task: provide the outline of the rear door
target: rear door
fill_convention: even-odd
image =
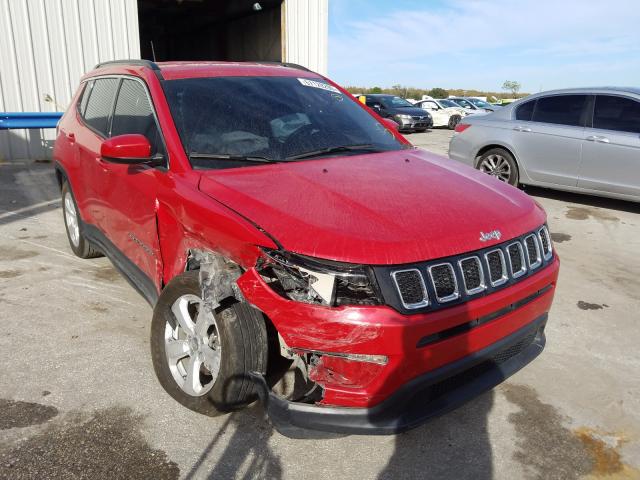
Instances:
[[[592,125],[586,129],[582,149],[582,160],[579,176],[578,186],[583,188],[640,197],[640,102],[632,98],[614,95],[596,95],[594,104]]]
[[[513,142],[517,157],[524,167],[529,177],[533,180],[549,184],[577,186],[581,146],[584,136],[584,128],[587,112],[588,95],[574,94],[564,94],[537,98],[534,105],[522,104],[516,113],[516,118],[523,118],[514,122]],[[531,120],[527,121],[525,115],[518,115],[525,105],[532,106]]]

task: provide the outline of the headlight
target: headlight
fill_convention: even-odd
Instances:
[[[412,119],[411,115],[399,114],[394,116],[397,118],[403,120],[412,120]]]
[[[377,305],[382,303],[373,272],[370,267],[316,259],[278,250],[263,249],[264,254],[259,260],[256,268],[263,278],[274,291],[287,298],[300,302],[330,306],[353,305]]]

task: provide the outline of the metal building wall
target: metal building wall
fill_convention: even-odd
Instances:
[[[140,58],[137,0],[0,0],[0,111],[12,112],[60,111],[65,109],[77,87],[81,76],[99,62],[120,58]],[[0,160],[42,159],[50,157],[55,132],[51,129],[41,130],[22,130],[0,131]],[[55,100],[55,104],[44,100],[47,94]]]
[[[284,0],[282,8],[282,29],[283,61],[295,63],[305,66],[316,72],[327,75],[328,47],[328,0]]]

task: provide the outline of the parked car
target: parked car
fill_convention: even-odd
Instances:
[[[640,201],[640,89],[611,87],[558,90],[540,93],[518,101],[488,116],[469,117],[457,126],[457,131],[450,143],[449,154],[451,158],[472,166],[512,185],[527,184],[636,201]]]
[[[286,435],[299,436],[310,429],[332,432],[390,434],[410,429],[487,391],[534,359],[544,348],[544,331],[560,268],[545,223],[545,211],[527,195],[468,167],[453,171],[449,160],[414,148],[389,125],[327,78],[297,66],[251,63],[155,63],[133,60],[101,64],[86,75],[59,125],[53,160],[62,195],[63,216],[71,250],[82,259],[105,254],[153,307],[150,343],[154,370],[165,391],[185,407],[210,416],[236,409],[261,398],[275,427]],[[303,386],[288,398],[272,389],[289,367],[297,370]],[[96,348],[105,347],[96,330]]]
[[[492,112],[502,108],[472,97],[450,97],[449,99],[464,108],[470,113],[483,113]]]
[[[428,99],[417,102],[415,105],[429,112],[433,120],[433,127],[440,127],[445,126],[452,130],[467,113],[464,108],[461,107],[454,102],[449,100]]]
[[[399,124],[399,128],[401,132],[424,132],[433,125],[433,120],[430,114],[426,112],[422,109],[397,96],[386,94],[368,94],[366,97],[366,105],[371,108],[382,117],[392,119]]]

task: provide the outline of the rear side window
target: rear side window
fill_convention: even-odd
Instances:
[[[533,121],[540,122],[566,125],[571,126],[579,126],[583,124],[582,119],[587,96],[585,95],[558,95],[538,99],[533,116]]]
[[[536,101],[532,100],[522,104],[517,108],[516,113],[516,120],[525,121],[531,121]]]
[[[115,107],[111,130],[111,136],[115,136],[125,134],[140,134],[145,136],[150,142],[152,146],[152,153],[157,153],[159,144],[161,144],[159,131],[153,114],[153,110],[148,98],[145,87],[138,81],[124,79],[121,85]]]
[[[93,81],[88,81],[90,82],[86,82],[78,107],[80,115],[84,115],[86,108],[87,102],[89,98],[92,86],[93,86]]]
[[[87,125],[91,127],[104,136],[108,136],[108,127],[119,79],[115,78],[96,79],[89,97],[83,117]]]
[[[593,125],[594,128],[635,133],[640,133],[640,102],[625,97],[598,95],[596,99],[594,112]]]

